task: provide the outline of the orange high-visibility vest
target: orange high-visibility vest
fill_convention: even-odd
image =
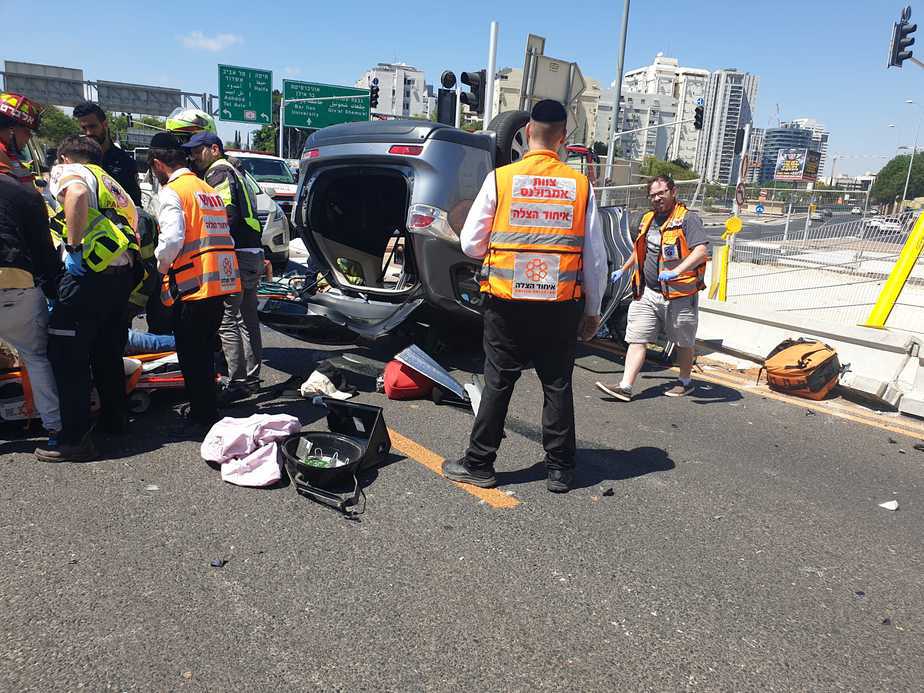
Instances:
[[[189,171],[167,184],[179,197],[184,216],[185,226],[184,244],[163,280],[161,299],[165,306],[171,306],[175,300],[192,301],[241,292],[238,266],[233,240],[230,234],[224,201],[214,189]]]
[[[545,301],[569,301],[582,297],[581,277],[586,215],[590,186],[586,177],[560,161],[554,151],[536,150],[528,153],[519,161],[495,170],[497,203],[488,250],[481,272],[481,291],[501,299]]]
[[[683,203],[677,202],[669,217],[661,226],[661,248],[658,267],[659,274],[663,271],[674,269],[689,255],[690,251],[683,228],[683,222],[688,211]],[[704,288],[705,260],[701,265],[680,275],[669,282],[660,282],[662,295],[669,300],[693,295]],[[644,279],[643,275],[647,248],[647,235],[655,216],[654,211],[648,211],[641,220],[639,234],[635,242],[635,247],[637,262],[635,271],[632,278],[633,292],[636,299],[640,298],[644,290]]]

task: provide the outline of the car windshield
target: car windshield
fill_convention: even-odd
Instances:
[[[293,184],[295,183],[291,172],[283,160],[245,157],[240,157],[239,160],[243,169],[251,173],[258,182]]]
[[[257,183],[249,172],[245,171],[244,170],[243,177],[247,186],[251,193],[255,198],[259,196],[262,192]]]

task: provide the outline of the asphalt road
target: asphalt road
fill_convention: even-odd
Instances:
[[[785,228],[785,220],[774,221],[773,223],[753,223],[753,221],[745,221],[741,232],[737,235],[738,239],[747,240],[756,240],[783,235]],[[812,237],[823,237],[827,228],[847,223],[859,221],[860,217],[848,214],[838,214],[824,220],[812,222],[810,229]],[[805,224],[805,214],[793,216],[790,223],[790,237],[797,239],[801,238],[804,232]],[[725,228],[715,226],[707,226],[706,230],[709,237],[714,244],[720,241]],[[837,233],[841,229],[832,229],[832,233]]]
[[[80,466],[37,463],[27,452],[36,441],[16,440],[0,444],[4,481],[0,491],[0,689],[12,691],[427,690],[919,690],[924,676],[923,454],[912,447],[919,441],[714,384],[702,383],[694,396],[675,400],[658,395],[672,375],[655,369],[643,373],[640,396],[629,405],[605,400],[592,384],[618,378],[622,362],[607,353],[583,353],[574,372],[579,454],[578,488],[561,497],[545,491],[538,421],[542,394],[534,374],[524,375],[515,394],[499,467],[500,490],[477,496],[439,477],[429,467],[464,450],[471,423],[470,413],[428,402],[392,402],[367,391],[358,400],[383,406],[395,445],[392,462],[366,481],[367,511],[354,522],[297,494],[291,486],[260,490],[230,486],[199,458],[197,443],[169,437],[173,414],[165,401],[134,421],[129,439],[103,441],[112,459]],[[305,377],[324,353],[275,333],[267,333],[267,381]],[[228,412],[286,411],[318,429],[322,412],[303,401],[283,401],[267,391]],[[394,351],[385,345],[372,352],[354,345],[328,349],[383,359]],[[442,361],[474,369],[477,356],[443,354]],[[896,513],[877,506],[891,498],[901,503]]]

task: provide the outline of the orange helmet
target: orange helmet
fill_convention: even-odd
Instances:
[[[37,104],[23,95],[9,92],[0,92],[0,116],[4,116],[34,131],[39,128],[41,111]]]

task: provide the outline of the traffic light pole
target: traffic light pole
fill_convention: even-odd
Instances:
[[[625,53],[630,5],[630,0],[624,0],[624,7],[621,30],[620,45],[616,72],[615,91],[610,130],[608,134],[608,147],[604,179],[605,183],[607,177],[612,178],[612,174],[615,150],[616,138],[619,128],[619,116]]]
[[[488,60],[486,74],[485,99],[483,121],[483,129],[487,129],[493,116],[493,103],[495,87],[496,73],[496,60],[498,29],[498,25],[496,21],[492,21],[490,27],[490,34]]]
[[[283,159],[284,126],[285,127],[284,121],[285,109],[286,105],[297,103],[319,102],[337,100],[364,98],[371,98],[371,94],[359,94],[357,95],[351,95],[323,97],[292,99],[280,99],[280,106],[279,130],[278,147],[278,156]]]

